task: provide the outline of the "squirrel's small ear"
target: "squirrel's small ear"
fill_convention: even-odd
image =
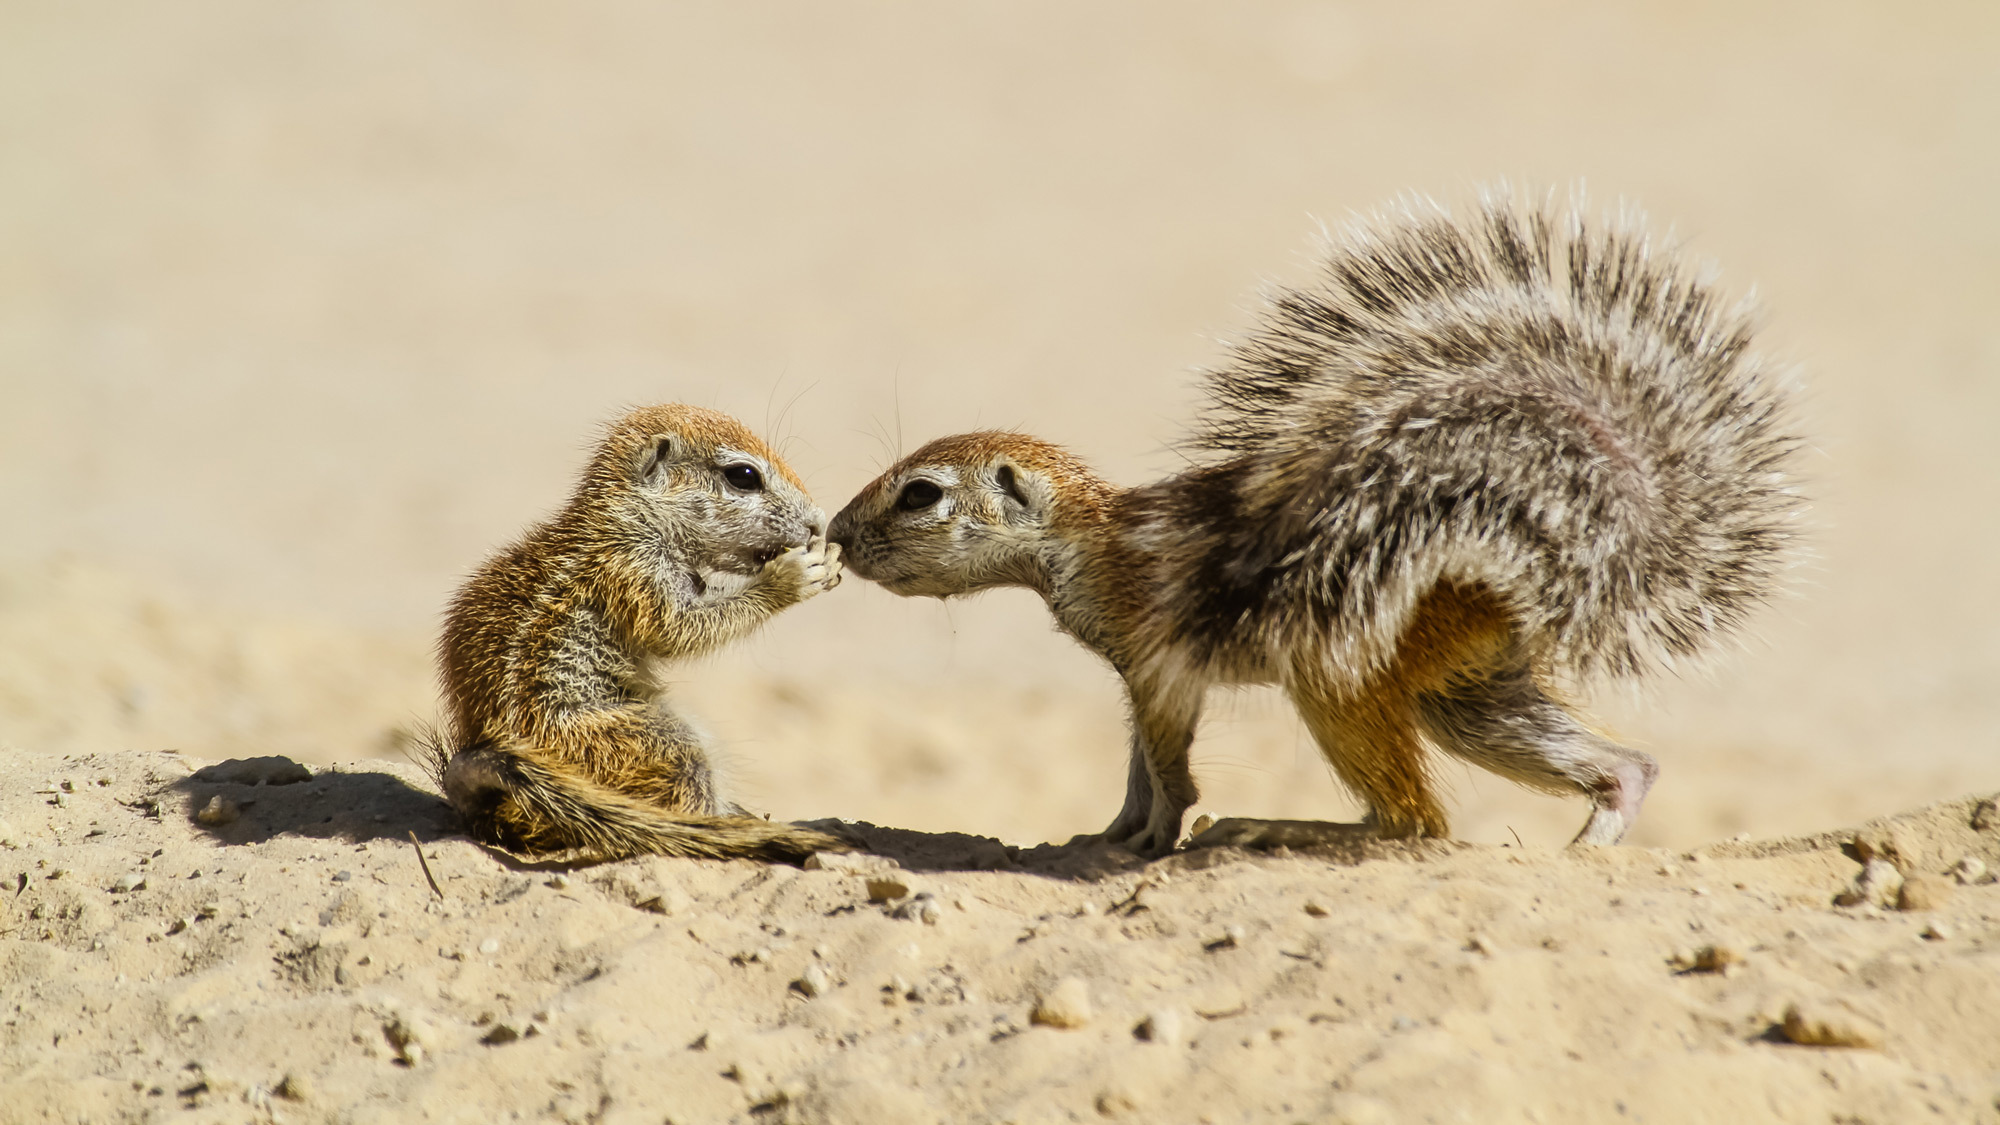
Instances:
[[[994,471],[994,480],[1004,497],[1002,505],[1004,513],[1011,522],[1038,522],[1046,517],[1052,498],[1052,491],[1045,477],[1038,473],[1018,467],[1010,463],[1001,462]]]
[[[657,434],[652,437],[651,442],[638,456],[638,478],[647,483],[654,483],[664,471],[665,467],[676,458],[678,452],[676,438],[670,434]]]

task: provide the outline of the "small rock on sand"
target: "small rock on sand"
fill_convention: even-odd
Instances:
[[[1953,882],[1937,876],[1919,875],[1910,877],[1903,882],[1897,900],[1898,908],[1903,911],[1927,911],[1941,908],[1949,902],[1954,890]]]
[[[304,1076],[294,1073],[286,1073],[273,1091],[280,1097],[293,1102],[305,1102],[311,1100],[314,1090],[311,1081]]]
[[[481,1038],[481,1042],[490,1046],[498,1046],[515,1042],[522,1038],[520,1030],[508,1022],[496,1022]]]
[[[404,1013],[391,1014],[384,1024],[384,1034],[391,1046],[396,1050],[398,1059],[407,1065],[416,1066],[424,1060],[434,1039],[434,1033],[427,1022],[415,1016]]]
[[[901,878],[888,875],[867,878],[866,883],[870,901],[876,903],[888,902],[905,897],[911,892],[907,882]]]
[[[1747,960],[1743,953],[1733,947],[1722,944],[1712,944],[1681,954],[1674,959],[1675,966],[1683,972],[1694,973],[1718,973],[1726,976],[1734,974]]]
[[[1875,1048],[1881,1046],[1885,1036],[1885,1031],[1871,1020],[1844,1008],[1816,1002],[1797,1002],[1787,1006],[1780,1028],[1785,1038],[1795,1044],[1809,1046],[1855,1048]]]
[[[198,823],[210,827],[219,827],[232,823],[237,820],[240,814],[240,806],[234,801],[219,794],[211,797],[194,816]]]
[[[816,962],[808,965],[801,976],[791,986],[808,998],[814,998],[825,994],[831,986],[831,981],[825,969]]]
[[[1981,831],[1991,831],[2000,830],[2000,796],[1981,801],[1976,807],[1971,822],[1975,829]]]
[[[1960,884],[1973,885],[1980,883],[1987,874],[1987,867],[1983,860],[1975,856],[1968,855],[1961,858],[1959,862],[1952,868],[1951,873]]]
[[[1835,900],[1836,905],[1851,906],[1870,904],[1889,905],[1897,901],[1904,878],[1895,865],[1878,854],[1866,860],[1864,868],[1852,886],[1838,895]]]
[[[1081,1028],[1089,1022],[1093,1015],[1087,987],[1081,979],[1067,976],[1039,997],[1031,1013],[1030,1019],[1033,1024],[1064,1029]]]
[[[1148,1013],[1134,1029],[1134,1034],[1139,1038],[1148,1042],[1169,1046],[1179,1045],[1186,1040],[1186,1020],[1178,1009],[1164,1008]]]

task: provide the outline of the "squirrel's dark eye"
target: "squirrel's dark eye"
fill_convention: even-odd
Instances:
[[[726,467],[723,471],[723,476],[731,486],[744,491],[758,491],[764,489],[763,477],[755,467],[745,464],[734,464]]]
[[[912,511],[924,509],[936,504],[942,498],[942,490],[933,482],[921,479],[909,481],[902,490],[897,501],[897,505],[901,510]]]

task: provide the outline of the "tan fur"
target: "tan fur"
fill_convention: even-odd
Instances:
[[[438,651],[451,713],[449,741],[432,741],[438,781],[476,838],[528,854],[605,859],[640,853],[795,860],[847,846],[824,833],[751,817],[721,793],[700,733],[667,705],[661,664],[700,655],[747,633],[772,615],[839,583],[839,548],[824,541],[824,518],[784,460],[739,423],[720,413],[678,404],[637,409],[610,426],[563,511],[487,562],[454,596]]]
[[[853,571],[901,594],[947,597],[1005,584],[1037,589],[1064,630],[1105,657],[1125,679],[1132,710],[1132,759],[1125,806],[1103,836],[1149,855],[1171,849],[1196,791],[1187,758],[1207,687],[1215,683],[1277,683],[1288,692],[1336,774],[1367,803],[1371,822],[1387,836],[1444,836],[1449,828],[1427,765],[1436,748],[1545,792],[1587,795],[1596,807],[1578,843],[1615,843],[1631,825],[1658,769],[1650,757],[1604,739],[1579,721],[1552,687],[1557,676],[1637,675],[1697,654],[1767,596],[1783,566],[1799,501],[1786,474],[1793,449],[1782,390],[1749,348],[1749,323],[1634,225],[1594,229],[1577,214],[1519,207],[1502,193],[1467,219],[1415,204],[1342,235],[1314,286],[1274,293],[1264,319],[1207,382],[1213,404],[1199,427],[1195,464],[1167,480],[1127,490],[1103,482],[1069,452],[1024,434],[985,432],[938,439],[898,462],[841,510],[829,530]]]

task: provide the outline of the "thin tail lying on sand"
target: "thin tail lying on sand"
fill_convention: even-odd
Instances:
[[[574,772],[548,766],[532,757],[489,746],[475,746],[452,752],[433,731],[419,738],[432,777],[475,839],[527,856],[608,860],[646,854],[711,859],[743,858],[798,864],[814,853],[852,851],[852,845],[823,832],[747,816],[692,816],[675,814],[592,781]]]

